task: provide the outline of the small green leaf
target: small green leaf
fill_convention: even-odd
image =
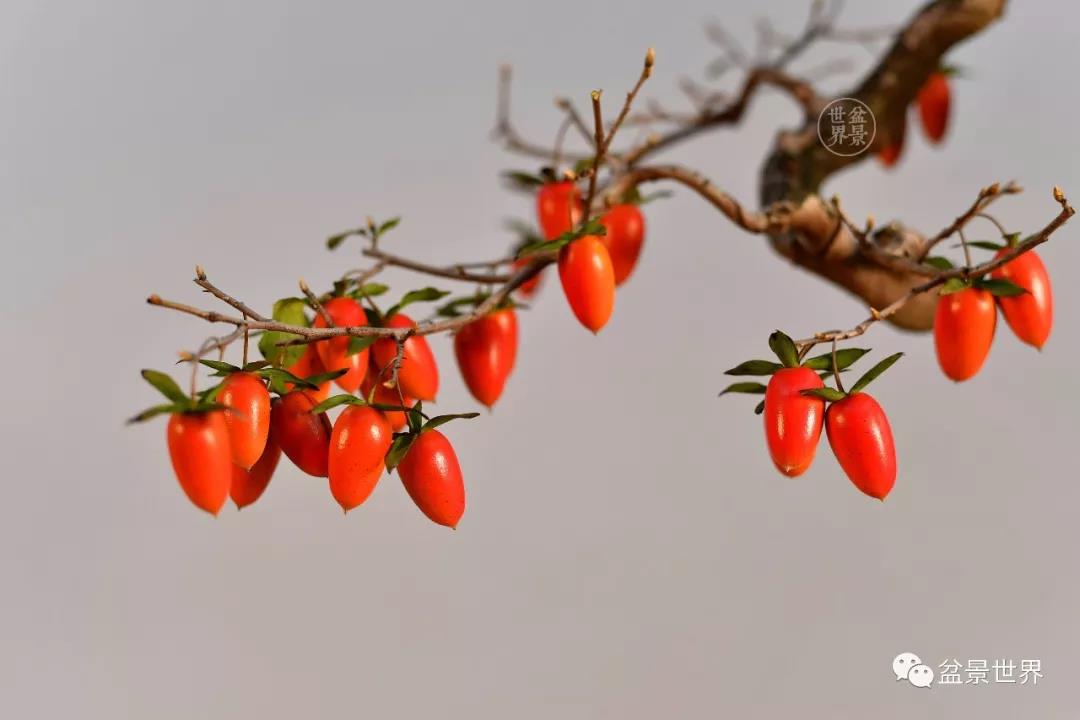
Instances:
[[[425,418],[422,408],[422,403],[418,402],[406,411],[406,418],[410,431],[414,433],[418,433],[423,425]]]
[[[763,399],[762,401],[757,404],[754,409],[754,415],[760,415],[764,412],[765,403]]]
[[[126,421],[127,424],[141,423],[163,414],[169,414],[178,412],[182,412],[185,408],[175,403],[156,405],[139,413]]]
[[[734,376],[763,376],[770,375],[779,370],[784,366],[765,360],[748,360],[724,372],[724,374]]]
[[[776,329],[769,337],[769,347],[777,356],[781,361],[785,367],[794,367],[798,366],[798,352],[794,341],[786,334]]]
[[[329,250],[335,250],[344,240],[353,235],[364,236],[366,237],[368,234],[367,230],[363,228],[355,228],[331,236],[326,240],[326,245]]]
[[[1007,247],[1014,248],[1021,242],[1021,232],[1015,232],[1004,235]]]
[[[941,295],[947,295],[963,291],[970,287],[969,283],[960,278],[951,278],[943,284],[939,293]]]
[[[259,341],[259,349],[265,359],[273,365],[284,367],[290,367],[297,362],[306,350],[306,346],[302,345],[282,346],[278,344],[299,338],[296,334],[274,331],[269,331],[262,334]],[[308,327],[309,323],[305,313],[306,303],[305,299],[292,297],[279,300],[273,306],[272,318],[276,321],[292,325]]]
[[[801,391],[801,395],[818,397],[830,402],[836,402],[846,397],[846,394],[836,389],[829,387],[824,387],[820,388],[815,388],[805,389]]]
[[[577,161],[573,167],[574,175],[580,176],[591,169],[595,163],[595,156],[588,156],[590,157],[583,158]]]
[[[1009,280],[1003,279],[990,278],[975,281],[974,286],[987,291],[997,297],[1013,297],[1029,293],[1026,289]]]
[[[354,355],[361,352],[369,347],[377,341],[379,337],[375,335],[370,335],[366,336],[358,336],[350,337],[346,355]]]
[[[450,414],[435,416],[428,420],[420,429],[421,432],[433,429],[456,419],[471,419],[479,416],[479,412],[470,412],[468,413]]]
[[[269,363],[265,360],[253,360],[243,366],[242,370],[246,372],[253,372],[268,367]]]
[[[729,393],[758,394],[764,394],[766,391],[766,385],[755,382],[738,382],[730,385],[718,394],[722,396]]]
[[[392,471],[401,461],[405,456],[418,435],[410,432],[396,435],[385,457],[385,464],[388,471]]]
[[[503,178],[512,185],[516,186],[521,189],[529,189],[541,186],[545,183],[544,179],[530,173],[522,171],[506,171],[502,173]]]
[[[570,230],[551,240],[539,240],[525,244],[518,249],[517,258],[523,258],[532,255],[560,250],[567,245],[587,235],[601,236],[606,235],[606,227],[601,223],[599,218],[591,218],[583,227]]]
[[[308,384],[317,386],[336,379],[349,372],[347,368],[343,368],[338,370],[326,372],[310,376],[305,379]]]
[[[199,359],[200,364],[215,370],[214,376],[222,377],[242,370],[238,367],[222,361],[203,359]]]
[[[859,392],[893,365],[904,353],[898,352],[883,359],[869,370],[861,377],[856,382],[850,389],[848,393],[853,394]]]
[[[390,230],[391,230],[398,226],[401,221],[401,217],[394,217],[384,222],[378,226],[375,233],[377,237],[380,237]]]
[[[940,270],[949,270],[954,268],[954,264],[947,258],[939,256],[932,256],[924,259],[923,264],[929,265]]]
[[[149,369],[145,369],[140,372],[143,378],[169,400],[179,404],[186,405],[190,403],[190,399],[173,379],[168,375],[159,371]]]
[[[352,295],[355,297],[377,297],[382,295],[389,291],[389,286],[382,283],[373,282],[366,283],[353,291]]]
[[[358,405],[362,405],[366,404],[363,399],[351,394],[339,394],[328,398],[311,409],[311,413],[316,414],[320,414],[344,404]]]
[[[839,371],[849,367],[853,364],[869,351],[869,349],[857,348],[845,348],[837,350],[836,355],[837,364]],[[803,366],[814,370],[823,371],[833,371],[832,352],[810,358],[803,362]]]
[[[399,312],[408,305],[418,302],[428,302],[438,300],[450,294],[450,292],[431,287],[426,287],[420,289],[407,292],[396,305],[392,306],[385,314],[385,318],[390,318]]]
[[[993,251],[998,251],[1005,249],[1006,245],[987,241],[968,241],[969,246],[981,249]]]

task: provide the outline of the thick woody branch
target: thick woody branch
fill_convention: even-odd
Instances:
[[[1007,253],[973,267],[967,266],[936,272],[932,278],[914,287],[881,310],[871,308],[871,316],[850,330],[818,333],[814,337],[796,341],[800,351],[822,342],[835,342],[852,338],[862,335],[875,323],[892,318],[907,305],[921,296],[932,296],[931,291],[943,285],[951,279],[960,278],[964,279],[981,277],[999,268],[1023,254],[1046,242],[1054,232],[1069,220],[1076,213],[1059,188],[1054,187],[1054,199],[1061,205],[1060,213],[1040,231],[1019,243]]]

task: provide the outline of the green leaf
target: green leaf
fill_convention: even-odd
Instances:
[[[724,372],[724,374],[734,376],[763,376],[770,375],[779,370],[784,366],[765,360],[748,360]]]
[[[647,195],[642,195],[637,187],[635,187],[623,195],[622,200],[623,203],[641,206],[657,200],[669,198],[675,195],[671,190],[662,190],[656,191]]]
[[[472,295],[456,298],[441,306],[436,311],[438,315],[446,317],[458,317],[463,314],[459,309],[463,307],[474,307],[480,304],[490,296],[485,292],[478,292]]]
[[[359,405],[366,405],[363,399],[351,394],[339,394],[328,398],[311,409],[311,414],[320,414],[344,404]]]
[[[757,404],[754,409],[754,415],[760,415],[764,412],[765,403],[763,399],[762,401]]]
[[[309,384],[317,386],[336,379],[348,372],[348,369],[343,368],[338,370],[326,372],[310,376],[304,380]]]
[[[954,264],[947,258],[939,256],[932,256],[924,259],[923,264],[929,265],[940,270],[949,270],[954,268]]]
[[[269,367],[258,370],[258,374],[265,379],[269,380],[271,384],[271,389],[280,394],[286,393],[285,384],[288,383],[310,389],[317,389],[317,386],[307,381],[282,368],[272,367]]]
[[[125,422],[128,424],[141,423],[163,414],[169,414],[178,412],[182,412],[185,408],[175,403],[171,403],[154,406],[143,411],[132,417]]]
[[[145,369],[140,372],[143,378],[169,400],[186,406],[191,403],[190,399],[173,379],[168,375],[159,371],[149,369]]]
[[[986,241],[968,241],[969,246],[981,249],[993,251],[999,251],[1005,248],[1007,245]]]
[[[470,412],[468,413],[450,414],[435,416],[428,420],[420,429],[421,432],[433,429],[456,419],[471,419],[479,416],[479,412]]]
[[[368,234],[367,230],[363,228],[355,228],[331,236],[326,240],[326,245],[329,250],[335,250],[344,240],[353,235],[364,236],[366,237]]]
[[[738,382],[727,386],[718,396],[722,396],[729,393],[762,394],[766,393],[766,385],[755,382]]]
[[[1029,293],[1026,289],[1009,280],[990,278],[988,279],[981,279],[974,282],[974,286],[987,291],[997,297],[1013,297]]]
[[[606,235],[606,227],[601,223],[599,218],[591,218],[583,227],[570,230],[551,240],[539,240],[525,244],[517,251],[517,257],[522,258],[540,253],[553,252],[561,249],[576,240],[587,235],[601,236]]]
[[[805,389],[801,391],[801,395],[818,397],[830,402],[835,402],[840,400],[848,395],[836,389],[829,387],[823,387],[821,388],[815,388]]]
[[[377,341],[379,337],[375,335],[361,336],[350,337],[346,355],[353,355],[361,352],[369,347]]]
[[[389,291],[389,286],[382,283],[373,282],[366,283],[353,291],[352,295],[355,297],[377,297],[382,295]]]
[[[893,365],[905,353],[899,352],[885,358],[879,362],[858,379],[854,385],[850,388],[849,393],[852,394],[859,392]]]
[[[530,173],[522,171],[506,171],[502,173],[503,178],[512,185],[516,186],[521,189],[529,189],[541,186],[545,183],[544,179]]]
[[[390,318],[399,312],[408,305],[418,302],[428,302],[438,300],[450,294],[450,292],[431,287],[426,287],[420,289],[407,292],[396,305],[392,306],[384,315],[385,318]]]
[[[960,278],[951,278],[943,284],[939,293],[941,295],[947,295],[962,291],[970,287],[969,283]]]
[[[224,386],[224,383],[219,383],[216,385],[206,389],[198,393],[198,404],[215,403]]]
[[[836,350],[837,369],[842,370],[851,366],[864,355],[870,351],[869,349],[857,348],[845,348]],[[810,358],[803,362],[803,366],[814,370],[823,371],[833,371],[832,352]]]
[[[200,364],[215,370],[214,376],[222,377],[242,370],[238,367],[222,361],[205,359],[199,359]]]
[[[387,232],[398,226],[401,221],[401,217],[394,217],[380,224],[376,229],[375,233],[376,237],[380,237]]]
[[[253,372],[268,367],[269,363],[265,360],[253,360],[243,366],[242,370],[246,372]]]
[[[385,457],[385,464],[388,471],[392,471],[401,461],[405,456],[418,435],[410,432],[396,435]]]
[[[789,336],[779,330],[775,330],[769,337],[769,347],[777,356],[781,361],[785,367],[794,367],[798,366],[798,352],[794,342]]]
[[[411,432],[418,433],[423,425],[425,418],[422,408],[422,403],[418,402],[405,412],[408,425]]]
[[[1013,248],[1020,243],[1022,232],[1012,232],[1014,233],[1009,233],[1003,236],[1006,242],[1007,247]]]
[[[295,334],[276,331],[267,331],[260,336],[259,349],[265,359],[273,365],[284,367],[290,367],[297,362],[306,350],[306,345],[295,345],[283,347],[278,344],[299,338]],[[292,325],[307,327],[309,323],[305,313],[306,303],[304,299],[292,297],[279,300],[273,306],[272,318],[276,321]]]

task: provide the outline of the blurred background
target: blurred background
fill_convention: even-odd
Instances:
[[[636,77],[645,48],[655,46],[658,64],[644,95],[681,108],[680,77],[699,78],[717,52],[701,30],[713,18],[751,46],[757,16],[795,33],[806,19],[807,2],[290,3],[7,0],[0,9],[0,221],[5,258],[3,501],[0,505],[0,714],[9,717],[290,718],[350,713],[382,717],[645,718],[736,714],[764,717],[1075,717],[1079,583],[1075,577],[1078,294],[1068,275],[1080,261],[1075,220],[1040,251],[1055,281],[1058,326],[1042,354],[1020,344],[1003,325],[983,373],[957,387],[938,372],[930,338],[877,327],[865,339],[877,357],[903,349],[908,355],[873,387],[896,433],[901,476],[885,504],[855,491],[825,447],[805,477],[787,481],[770,466],[752,397],[716,397],[736,361],[766,355],[766,335],[778,326],[795,335],[857,323],[866,310],[839,290],[789,267],[686,190],[646,208],[649,229],[641,265],[619,295],[613,320],[596,339],[574,321],[552,276],[523,322],[518,366],[494,414],[447,427],[465,471],[469,509],[456,533],[427,522],[390,475],[363,507],[343,517],[324,484],[285,463],[258,504],[213,518],[188,504],[170,471],[163,421],[125,428],[123,419],[158,400],[137,370],[170,367],[179,349],[196,347],[212,330],[205,322],[145,305],[146,294],[206,304],[190,279],[198,262],[221,287],[261,309],[294,290],[301,275],[318,288],[360,261],[358,244],[327,253],[325,236],[375,217],[405,216],[386,244],[396,252],[437,263],[497,256],[511,245],[503,220],[532,217],[531,201],[500,186],[499,170],[537,168],[491,142],[498,64],[515,64],[514,120],[525,136],[550,144],[561,116],[551,99],[566,94],[586,109],[589,90],[603,87],[610,117]],[[1029,232],[1053,217],[1052,184],[1080,199],[1080,168],[1074,160],[1075,7],[1036,0],[1011,4],[1004,19],[948,57],[968,72],[954,83],[953,128],[938,149],[913,132],[896,172],[867,161],[829,183],[854,217],[899,218],[930,233],[944,226],[989,182],[1017,178],[1029,191],[996,207],[1009,228]],[[764,92],[740,128],[710,133],[663,156],[693,166],[753,207],[760,164],[776,131],[799,120],[787,98]],[[945,659],[1041,659],[1044,679],[1032,684],[918,688],[894,681],[891,660],[908,650],[936,668]],[[828,94],[852,86],[874,57],[860,45],[824,44],[793,70],[846,56],[860,71],[823,82]],[[850,3],[841,27],[899,25],[917,3]],[[432,341],[444,372],[440,411],[472,410],[445,336]],[[428,281],[389,273],[397,291]]]

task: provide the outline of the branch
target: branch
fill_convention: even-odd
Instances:
[[[437,266],[423,263],[399,256],[390,254],[375,248],[366,248],[362,253],[367,257],[375,259],[384,265],[400,267],[432,276],[487,285],[505,283],[510,281],[513,275],[492,273],[484,274],[469,272],[467,266],[472,265],[482,267],[493,267],[506,264],[513,260],[502,258],[491,262],[448,266]]]
[[[1009,252],[984,263],[971,267],[967,266],[936,272],[932,278],[910,289],[907,293],[879,311],[871,307],[871,316],[849,330],[817,333],[811,338],[795,341],[800,352],[823,342],[835,342],[852,338],[862,335],[875,323],[889,319],[915,298],[943,285],[950,279],[980,277],[1001,267],[1021,255],[1048,241],[1052,234],[1074,215],[1075,211],[1059,188],[1055,187],[1053,191],[1054,198],[1061,206],[1061,212],[1040,231],[1024,240]]]
[[[712,184],[708,179],[694,171],[675,165],[643,166],[634,168],[622,175],[608,187],[605,193],[609,204],[615,203],[631,189],[643,183],[665,180],[671,180],[689,187],[714,206],[738,226],[752,233],[763,233],[770,229],[770,219],[764,214],[745,210],[738,201]]]

